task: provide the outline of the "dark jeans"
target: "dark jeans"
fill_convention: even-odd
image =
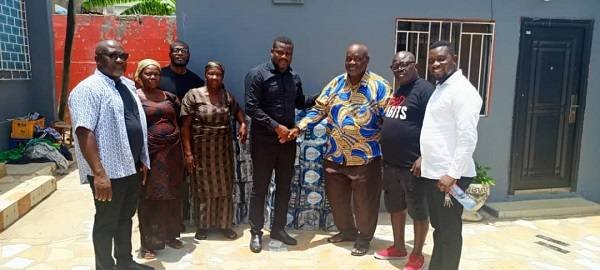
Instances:
[[[366,242],[370,242],[374,234],[377,224],[382,186],[382,165],[381,158],[376,158],[366,165],[354,166],[345,166],[329,161],[325,160],[324,163],[326,195],[330,202],[335,224],[339,231],[348,236],[357,236],[356,241]]]
[[[429,266],[431,270],[441,269],[446,270],[458,269],[460,261],[462,245],[462,222],[461,218],[463,210],[463,206],[455,199],[451,195],[452,201],[452,206],[448,207],[444,206],[445,193],[440,191],[437,185],[438,181],[424,178],[425,184],[425,190],[430,217],[430,222],[434,230],[433,234],[434,242],[433,250]],[[472,177],[463,177],[456,182],[461,189],[466,190],[472,181]]]
[[[134,174],[123,178],[111,179],[112,195],[112,201],[101,201],[94,199],[96,212],[94,217],[93,234],[92,232],[96,265],[96,269],[101,270],[113,270],[115,263],[112,256],[114,239],[114,256],[118,264],[128,265],[133,261],[131,253],[132,249],[131,237],[132,233],[132,218],[134,215],[137,207],[140,182],[138,174]],[[93,193],[94,193],[93,176],[87,176]]]
[[[288,142],[283,144],[278,143],[271,138],[263,138],[259,136],[254,136],[251,142],[251,154],[253,165],[253,185],[250,199],[249,220],[252,234],[262,234],[261,231],[264,225],[264,213],[266,196],[273,171],[275,172],[275,184],[276,184],[274,209],[275,215],[271,230],[272,232],[283,230],[287,221],[287,214],[290,197],[290,186],[294,171],[294,162],[296,154],[296,145],[295,141]]]

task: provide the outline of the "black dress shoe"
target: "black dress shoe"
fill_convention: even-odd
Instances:
[[[262,249],[262,235],[258,234],[252,234],[251,237],[250,246],[250,250],[255,253],[260,253]]]
[[[272,231],[270,235],[270,238],[273,239],[278,240],[286,244],[287,245],[297,245],[297,240],[292,237],[284,230],[279,230],[281,231]]]
[[[117,270],[153,270],[154,268],[150,266],[146,265],[140,264],[134,261],[126,265],[122,264],[117,264],[115,268]]]

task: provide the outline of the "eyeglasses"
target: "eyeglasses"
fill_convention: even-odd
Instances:
[[[189,53],[189,50],[185,48],[174,48],[174,49],[170,51],[173,53]]]
[[[392,71],[400,70],[405,69],[409,67],[416,62],[414,61],[410,61],[406,62],[402,62],[397,65],[391,65],[390,67]]]
[[[109,57],[111,60],[116,61],[117,59],[121,59],[121,60],[125,61],[128,59],[129,55],[128,53],[122,52],[113,52],[111,53],[100,53],[100,55],[103,55]]]
[[[280,49],[272,49],[273,53],[279,57],[288,56],[288,57],[292,55],[293,53],[293,51],[288,51]]]

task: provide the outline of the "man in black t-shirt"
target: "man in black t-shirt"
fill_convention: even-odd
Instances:
[[[160,89],[174,94],[181,100],[190,89],[202,87],[205,83],[197,74],[186,68],[190,57],[189,47],[185,42],[177,40],[170,45],[170,51],[169,55],[171,60],[170,65],[161,68]],[[189,183],[188,177],[186,177],[186,183],[182,187],[182,216],[184,220],[188,220],[190,218]],[[185,225],[182,224],[181,232],[185,231]]]
[[[164,67],[161,69],[160,88],[162,90],[170,92],[176,95],[181,101],[185,94],[191,89],[204,86],[205,82],[196,74],[186,67],[190,58],[189,46],[184,41],[175,41],[170,46],[169,56],[171,61],[169,65]]]
[[[408,255],[405,247],[404,230],[407,209],[413,221],[414,227],[414,247],[404,269],[421,269],[425,261],[421,251],[428,231],[428,216],[425,200],[424,187],[420,177],[420,134],[427,103],[434,90],[433,86],[427,81],[419,77],[415,64],[415,56],[409,52],[403,51],[395,54],[391,67],[396,80],[400,87],[395,91],[386,108],[381,141],[384,163],[384,191],[386,208],[390,212],[394,237],[394,245],[375,253],[375,257],[379,259],[401,259]]]

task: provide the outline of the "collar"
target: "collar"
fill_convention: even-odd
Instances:
[[[370,72],[368,69],[362,77],[359,84],[358,85],[363,85],[367,84],[370,78]],[[357,85],[351,85],[350,80],[349,82],[348,74],[346,73],[344,73],[344,79],[348,87],[352,88]]]
[[[398,93],[406,91],[408,89],[412,89],[412,88],[414,85],[420,78],[418,75],[414,80],[404,85],[399,85],[395,92],[396,93]]]
[[[457,78],[461,76],[462,76],[462,71],[461,69],[457,69],[454,73],[444,79],[444,80],[440,82],[436,82],[436,85],[442,86],[453,82]]]
[[[269,60],[266,64],[267,69],[271,72],[271,73],[276,74],[282,73],[289,72],[291,73],[293,69],[292,68],[290,65],[287,70],[283,72],[279,72],[275,67],[275,66],[272,61],[273,60]]]
[[[96,68],[94,72],[94,74],[98,76],[105,81],[110,83],[110,85],[114,87],[115,85],[115,80],[108,76],[103,73]],[[121,79],[120,77],[119,79]]]

